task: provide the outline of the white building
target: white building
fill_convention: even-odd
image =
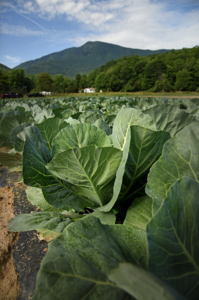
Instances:
[[[51,92],[42,91],[41,94],[46,95],[51,95],[53,93]]]
[[[94,93],[95,92],[95,88],[85,88],[84,91],[84,93]]]

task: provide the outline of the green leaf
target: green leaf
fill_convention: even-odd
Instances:
[[[107,225],[114,225],[116,220],[115,213],[114,215],[113,211],[108,212],[104,212],[96,211],[92,213],[87,216],[88,217],[92,216],[93,218],[93,216],[99,218],[101,223]]]
[[[39,105],[35,104],[32,106],[31,105],[30,112],[33,117],[34,117],[42,113],[42,109]]]
[[[4,137],[9,140],[11,140],[11,133],[13,129],[19,125],[19,123],[16,119],[15,117],[11,116],[7,116],[2,120],[1,125],[1,132]]]
[[[144,196],[134,200],[130,207],[128,208],[125,219],[123,225],[132,228],[132,230],[136,232],[138,231],[143,240],[147,245],[147,240],[146,227],[149,222],[152,218],[152,209],[153,201],[150,197],[146,196]],[[148,260],[148,248],[145,254],[146,258],[147,262]]]
[[[41,228],[43,229],[38,229],[37,232],[38,237],[40,240],[44,240],[49,243],[54,239],[60,235],[59,233],[46,229],[45,229]]]
[[[153,201],[148,195],[141,197],[134,200],[130,207],[128,208],[125,220],[124,221],[124,225],[129,227],[142,229],[142,230],[146,231],[146,226],[148,223],[152,218],[152,209]]]
[[[9,141],[5,139],[1,133],[0,134],[0,148],[6,147],[11,148],[13,147],[13,144]]]
[[[93,124],[94,123],[99,119],[101,119],[101,114],[100,114],[97,112],[92,111],[92,114],[91,114],[84,119],[84,123],[88,123]],[[81,116],[82,118],[82,115]]]
[[[37,127],[30,126],[24,130],[28,133],[24,146],[23,159],[23,173],[24,183],[29,186],[36,187],[42,187],[44,197],[49,204],[59,209],[68,209],[70,206],[78,211],[80,211],[85,207],[93,207],[90,203],[75,194],[72,186],[68,183],[63,181],[56,178],[50,174],[46,168],[47,161],[51,161],[51,154],[45,144]]]
[[[116,285],[111,282],[108,278],[110,272],[117,267],[120,262],[129,262],[140,265],[145,264],[143,254],[137,247],[137,243],[132,236],[131,228],[121,225],[102,225],[97,217],[88,217],[71,224],[65,229],[61,235],[50,243],[47,254],[43,260],[37,276],[36,292],[32,299],[42,300],[45,299],[53,300],[60,299],[58,300],[66,299],[66,295],[71,300],[91,299],[116,300],[121,300],[134,299]]]
[[[66,109],[70,109],[71,108],[70,105],[66,105],[68,106],[55,108],[52,110],[56,117],[61,118],[62,118],[62,112],[66,110]]]
[[[27,127],[32,125],[29,123],[23,123],[19,125],[13,129],[10,136],[12,144],[13,142],[14,144],[15,150],[19,152],[22,152],[23,150],[24,145],[24,141],[19,138],[18,135],[19,134]]]
[[[162,204],[167,195],[168,191],[174,183],[184,176],[188,176],[193,178],[199,182],[199,151],[198,153],[199,145],[199,127],[197,123],[192,123],[186,127],[165,143],[162,155],[159,159],[151,168],[148,177],[148,182],[146,188],[146,192],[149,196],[153,198],[155,204],[153,208],[155,214]]]
[[[71,125],[72,125],[81,124],[79,123],[81,122],[76,119],[71,118],[73,117],[68,117],[70,118],[63,120],[66,122]]]
[[[65,210],[63,209],[58,209],[48,203],[45,199],[42,192],[42,189],[33,187],[28,187],[26,190],[26,195],[28,200],[34,205],[35,205],[43,211],[54,212],[60,213]]]
[[[112,134],[112,130],[111,129],[102,119],[98,119],[93,125],[102,130],[108,135],[111,135]]]
[[[36,114],[34,118],[34,119],[37,124],[41,123],[45,121],[45,116],[43,112]]]
[[[122,109],[118,114],[115,120],[113,130],[112,138],[114,147],[119,148],[123,154],[121,162],[116,174],[116,177],[113,190],[113,196],[110,202],[99,210],[105,211],[109,211],[118,199],[120,193],[119,202],[123,200],[134,183],[147,172],[150,167],[159,156],[161,154],[162,148],[166,140],[170,137],[168,133],[154,131],[149,128],[155,128],[154,124],[149,116],[143,114],[138,110],[129,108],[131,109]],[[123,193],[120,194],[122,186],[123,182]],[[141,126],[137,126],[137,124],[141,124]],[[146,126],[150,127],[146,128],[142,126]]]
[[[40,130],[35,126],[29,126],[24,129],[26,136],[26,138],[29,137],[38,149],[43,159],[46,163],[50,161],[52,158],[51,153],[47,147],[42,137]]]
[[[31,118],[33,117],[29,115],[29,112],[26,112],[26,113],[15,115],[15,119],[17,120],[19,124],[25,123],[29,123],[33,124],[34,122],[34,118]]]
[[[117,115],[114,122],[112,138],[113,138],[114,147],[115,147],[123,151],[125,146],[130,126],[134,125],[138,125],[147,128],[154,130],[156,130],[155,124],[154,123],[149,115],[144,114],[138,110],[133,108],[130,108],[126,109],[121,109]]]
[[[151,166],[159,157],[162,152],[162,148],[165,143],[170,137],[169,133],[162,131],[153,131],[147,128],[142,127],[133,125],[135,126],[130,126],[130,133],[131,137],[128,158],[125,167],[125,172],[123,182],[124,187],[125,185],[125,193],[120,197],[124,198],[127,194],[133,184],[137,181],[144,175],[145,175]]]
[[[156,124],[157,129],[159,130],[163,130],[169,132],[172,137],[186,126],[196,121],[194,117],[178,108],[178,107],[174,105],[164,104],[163,104],[161,105],[154,106],[142,112],[149,115],[150,115],[153,120]]]
[[[7,153],[3,152],[0,152],[0,164],[1,164],[5,166],[18,166],[22,165],[22,158],[21,154],[18,153],[14,154]]]
[[[185,300],[183,297],[172,291],[168,288],[159,280],[146,271],[137,266],[127,263],[121,263],[118,268],[113,270],[109,276],[109,279],[122,289],[134,297],[139,300],[178,300]]]
[[[62,152],[56,155],[50,163],[46,167],[53,175],[74,185],[78,187],[79,191],[76,189],[77,193],[86,197],[90,200],[97,206],[102,206],[109,202],[112,196],[113,182],[115,175],[121,160],[122,154],[120,150],[108,147],[100,148],[94,145],[91,145],[86,147],[69,150]]]
[[[85,119],[90,116],[92,116],[93,113],[95,113],[91,110],[86,110],[88,111],[85,111],[82,113],[81,114],[79,117],[79,120],[82,122],[80,123],[85,123]]]
[[[101,115],[101,118],[107,125],[112,127],[116,116],[114,115],[108,114],[106,115]]]
[[[54,156],[59,153],[69,149],[80,148],[94,144],[95,145],[99,147],[111,147],[111,144],[109,138],[104,131],[95,127],[94,125],[88,124],[76,124],[78,125],[68,126],[59,133],[54,139],[52,144],[53,146],[52,155]]]
[[[198,199],[199,191],[199,183],[193,179],[188,177],[183,177],[172,186],[168,193],[167,197],[159,211],[153,218],[147,226],[147,232],[149,248],[149,261],[148,266],[150,271],[173,287],[188,299],[193,300],[198,299],[199,289],[199,224],[198,220],[199,212],[199,203]]]
[[[50,151],[52,151],[52,141],[61,130],[62,129],[69,125],[64,121],[58,118],[54,117],[46,120],[43,122],[37,125],[37,126],[40,130],[43,140]]]
[[[16,183],[23,183],[23,176],[21,175],[16,181]]]
[[[8,231],[12,231],[17,232],[34,230],[41,229],[46,229],[60,234],[65,228],[68,225],[72,222],[70,216],[70,214],[66,215],[64,215],[52,212],[35,212],[37,213],[27,214],[20,214],[15,217],[11,218],[7,225],[7,227]]]
[[[75,113],[76,112],[72,109],[66,109],[68,110],[64,110],[61,115],[62,118],[65,119],[66,119],[74,115]]]
[[[90,200],[82,197],[82,195],[78,196],[76,193],[76,187],[64,181],[56,181],[56,183],[42,188],[43,194],[47,202],[51,205],[59,209],[64,209],[69,210],[67,209],[72,208],[77,211],[84,211],[84,208],[87,207],[93,208],[96,206]]]
[[[40,132],[38,128],[34,126],[28,127],[28,135],[30,136],[26,135],[26,140],[24,145],[23,158],[23,173],[24,183],[29,186],[47,187],[57,183],[55,179],[47,170],[45,166],[47,162],[51,160],[51,156],[50,152],[43,142]],[[27,133],[27,128],[25,130]]]

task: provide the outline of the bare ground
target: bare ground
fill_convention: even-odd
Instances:
[[[4,187],[0,189],[0,296],[1,300],[16,300],[17,298],[19,288],[18,285],[18,280],[17,275],[15,270],[14,261],[12,253],[12,245],[18,240],[19,233],[11,232],[7,232],[7,224],[10,219],[14,216],[12,208],[14,197],[13,188],[9,186]]]

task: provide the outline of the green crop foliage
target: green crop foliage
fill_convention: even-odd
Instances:
[[[140,98],[108,97],[101,97],[41,99],[15,100],[6,103],[4,99],[0,105],[0,146],[11,148],[8,153],[0,152],[0,163],[15,166],[23,165],[23,182],[29,187],[26,191],[29,200],[43,211],[31,214],[21,214],[11,219],[7,225],[9,231],[21,231],[34,230],[51,240],[47,253],[42,262],[37,278],[34,300],[79,299],[83,300],[106,299],[170,300],[179,299],[197,300],[199,292],[199,165],[199,99]]]

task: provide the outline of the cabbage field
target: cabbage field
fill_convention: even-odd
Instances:
[[[1,100],[0,108],[0,163],[12,169],[16,167],[22,169],[22,177],[18,179],[28,186],[26,191],[28,200],[43,211],[27,214],[20,214],[10,220],[7,226],[9,231],[21,231],[36,230],[44,237],[48,237],[50,244],[37,275],[36,290],[32,300],[125,300],[129,299],[146,300],[171,300],[184,299],[197,300],[199,293],[199,99],[138,98],[116,97],[89,97],[69,98],[14,100]]]

